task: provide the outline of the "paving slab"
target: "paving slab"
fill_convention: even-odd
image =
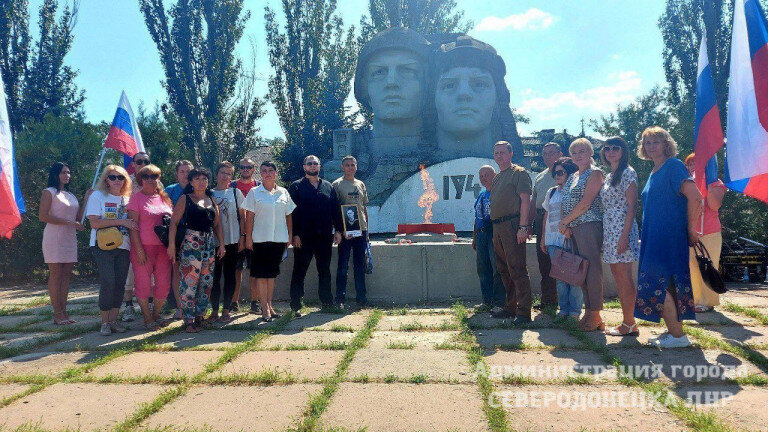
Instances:
[[[26,384],[8,383],[6,384],[0,384],[0,402],[6,399],[27,391],[31,386]],[[2,424],[1,420],[0,424]]]
[[[693,405],[697,410],[710,411],[723,421],[741,430],[752,431],[768,431],[768,411],[765,406],[768,399],[768,389],[763,387],[728,385],[720,386],[687,386],[676,390],[679,396]]]
[[[293,384],[291,385],[259,386],[197,386],[190,389],[187,394],[165,406],[158,412],[147,419],[142,426],[148,429],[159,429],[168,427],[183,430],[210,430],[227,432],[235,430],[244,431],[282,431],[297,425],[302,413],[306,409],[310,395],[320,391],[322,386],[314,384]],[[234,411],[225,407],[249,406],[247,408]],[[222,409],[210,409],[217,406]]]
[[[236,344],[246,341],[254,335],[254,331],[228,330],[205,330],[198,333],[190,333],[182,332],[170,335],[163,338],[158,342],[159,345],[170,348],[177,349],[208,350],[224,350]]]
[[[578,348],[583,345],[576,339],[563,330],[557,329],[487,329],[474,331],[476,337],[479,344],[485,349],[490,350],[497,346],[517,346],[521,345],[532,348],[560,347],[567,348]]]
[[[140,404],[151,402],[164,390],[163,386],[144,384],[136,385],[80,383],[68,384],[58,383],[14,402],[0,410],[0,419],[3,419],[5,428],[12,430],[25,425],[37,425],[40,429],[55,430],[65,429],[74,430],[103,430],[110,429],[136,411]]]
[[[92,370],[88,375],[99,378],[111,375],[116,376],[134,378],[155,375],[162,377],[190,377],[202,371],[206,364],[221,357],[221,353],[216,351],[172,351],[170,352],[135,352],[115,359]]]
[[[10,315],[6,316],[0,316],[0,329],[5,329],[21,327],[30,324],[34,322],[40,321],[41,317],[34,315]]]
[[[355,331],[362,329],[365,325],[368,319],[367,315],[356,314],[345,315],[321,313],[312,313],[298,318],[294,318],[285,326],[285,330],[337,330],[343,328],[350,328]]]
[[[98,316],[76,315],[70,315],[70,318],[78,322],[65,326],[57,325],[52,322],[52,320],[47,320],[40,322],[30,324],[24,327],[24,331],[55,331],[64,329],[79,328],[98,328],[102,320]]]
[[[274,334],[267,338],[259,345],[258,349],[323,349],[330,345],[348,344],[353,338],[355,333],[347,332],[315,331],[304,330],[306,331],[284,331]]]
[[[276,371],[283,376],[291,376],[300,381],[307,380],[313,381],[332,375],[344,355],[344,351],[336,350],[292,350],[290,351],[263,351],[247,352],[243,354],[224,366],[217,375],[221,376],[234,375],[247,375],[256,374],[267,371]]]
[[[557,432],[590,431],[675,432],[688,430],[683,421],[679,419],[662,406],[650,404],[650,397],[642,390],[619,385],[598,385],[566,386],[562,385],[498,386],[493,400],[507,411],[509,424],[514,425],[517,430]]]
[[[608,366],[599,354],[589,351],[554,349],[556,350],[496,351],[483,357],[488,368],[488,376],[491,380],[499,382],[506,376],[522,377],[539,382],[559,381],[571,378],[584,377],[589,377],[596,380],[612,380],[616,378],[616,374],[611,372]]]
[[[721,383],[725,380],[754,375],[758,375],[768,379],[767,374],[751,363],[732,354],[716,349],[703,349],[695,347],[671,350],[662,350],[655,347],[626,347],[624,348],[608,348],[611,354],[621,359],[627,368],[626,372],[641,380],[650,381],[658,381],[668,384],[682,385],[700,382],[705,383]]]
[[[101,336],[97,331],[88,332],[42,348],[38,351],[104,351],[111,350],[148,338],[158,332],[151,332],[134,330],[130,330],[125,333],[116,333],[109,336]]]
[[[623,347],[634,346],[651,346],[649,340],[650,338],[659,336],[661,334],[665,331],[665,327],[648,327],[644,322],[638,325],[640,334],[637,336],[613,336],[607,335],[600,331],[590,332],[584,334],[596,344],[608,347],[615,347],[619,346]]]
[[[98,357],[97,353],[83,352],[73,352],[69,353],[51,352],[37,352],[20,355],[9,359],[0,361],[0,376],[45,375],[49,376],[56,375],[70,368],[75,367],[82,366]]]
[[[269,329],[277,326],[277,321],[266,322],[262,320],[261,316],[247,313],[236,313],[232,315],[233,320],[229,323],[220,326],[221,328],[226,329],[254,330]],[[215,325],[219,327],[219,324]]]
[[[475,384],[391,384],[371,383],[365,384],[341,383],[328,408],[321,418],[322,426],[326,428],[345,428],[349,430],[358,430],[363,427],[370,432],[450,431],[472,432],[489,430],[482,406],[482,398]]]
[[[718,338],[723,338],[733,343],[742,343],[748,345],[764,347],[768,345],[768,327],[762,326],[705,326],[704,329],[711,335]]]
[[[356,352],[347,372],[347,378],[352,380],[365,376],[371,379],[383,379],[388,376],[393,376],[402,380],[406,380],[416,376],[423,376],[433,381],[464,382],[474,382],[476,379],[472,369],[467,359],[467,355],[464,351],[450,350],[419,350],[366,348]]]
[[[754,318],[728,311],[715,309],[717,310],[701,313],[696,313],[696,321],[685,321],[686,324],[695,325],[701,325],[705,326],[709,325],[752,326],[757,326],[762,325],[760,321]]]
[[[730,291],[724,295],[721,296],[721,303],[732,303],[740,306],[764,308],[768,307],[768,290],[760,290],[758,291],[748,291],[744,292],[734,291]]]
[[[406,330],[431,329],[453,330],[458,328],[458,322],[454,315],[440,314],[430,315],[416,315],[382,316],[377,325],[377,330],[391,331]]]
[[[476,313],[468,318],[468,323],[471,329],[509,328],[513,326],[511,325],[513,318],[509,318],[501,319],[492,317],[489,312],[484,312],[480,313]],[[533,321],[531,327],[545,327],[552,326],[554,322],[553,318],[550,316],[539,312],[532,317]]]
[[[58,337],[59,335],[55,333],[46,333],[38,332],[36,333],[0,333],[0,347],[9,348],[21,348]]]
[[[414,349],[434,349],[436,345],[454,342],[459,335],[459,331],[437,331],[415,332],[385,331],[374,331],[372,339],[368,343],[369,348],[386,349],[392,344],[398,344],[414,345]]]

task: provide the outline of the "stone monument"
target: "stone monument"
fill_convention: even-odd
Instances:
[[[411,29],[396,27],[380,32],[364,45],[357,62],[354,89],[356,100],[372,116],[371,126],[357,130],[343,129],[334,131],[333,159],[324,163],[325,177],[332,180],[340,176],[341,157],[352,153],[358,160],[358,177],[366,182],[370,200],[369,212],[371,232],[395,232],[399,223],[422,222],[423,218],[413,219],[417,215],[425,212],[416,205],[423,192],[420,165],[432,177],[440,200],[436,202],[435,222],[454,223],[459,231],[472,230],[472,206],[481,188],[476,178],[479,167],[491,162],[493,144],[500,139],[513,144],[515,163],[528,167],[510,105],[510,93],[504,81],[506,70],[505,62],[490,45],[463,34],[443,34],[426,37]]]

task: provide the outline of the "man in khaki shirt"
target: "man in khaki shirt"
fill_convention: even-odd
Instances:
[[[492,182],[490,214],[493,225],[493,241],[497,264],[506,292],[505,307],[493,310],[492,315],[497,318],[515,317],[512,324],[523,325],[531,322],[531,294],[530,281],[526,266],[526,242],[530,235],[529,211],[532,188],[531,179],[525,169],[512,163],[512,145],[505,141],[499,141],[494,146],[493,158],[501,169]]]
[[[556,185],[555,180],[550,171],[554,163],[563,156],[560,145],[554,142],[547,142],[542,148],[542,159],[547,168],[535,176],[531,203],[529,220],[534,221],[534,232],[536,239],[537,260],[541,277],[541,308],[553,307],[557,309],[558,303],[556,281],[549,275],[551,268],[551,262],[548,254],[543,252],[540,245],[544,240],[542,235],[543,219],[545,212],[543,205],[548,190]]]
[[[366,185],[360,180],[355,178],[357,167],[357,160],[352,156],[345,156],[342,160],[342,166],[343,176],[335,180],[332,184],[340,206],[339,211],[342,211],[344,205],[356,205],[360,228],[362,235],[353,238],[350,233],[344,232],[338,247],[338,260],[336,280],[336,301],[339,307],[343,309],[346,298],[347,277],[350,253],[353,255],[354,277],[356,296],[356,302],[359,307],[365,307],[366,303],[365,268],[365,252],[368,242],[367,209],[368,199]],[[343,219],[347,216],[342,214]]]

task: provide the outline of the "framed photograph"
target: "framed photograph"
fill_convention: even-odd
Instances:
[[[350,205],[341,205],[342,218],[346,235],[346,238],[362,237],[362,232],[360,222],[360,210],[357,204],[352,204]]]

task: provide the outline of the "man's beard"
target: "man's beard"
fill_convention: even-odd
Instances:
[[[253,178],[253,176],[252,174],[248,175],[241,173],[240,178],[244,180],[249,180]]]
[[[319,176],[319,170],[315,172],[312,172],[305,170],[305,174],[311,176]]]

